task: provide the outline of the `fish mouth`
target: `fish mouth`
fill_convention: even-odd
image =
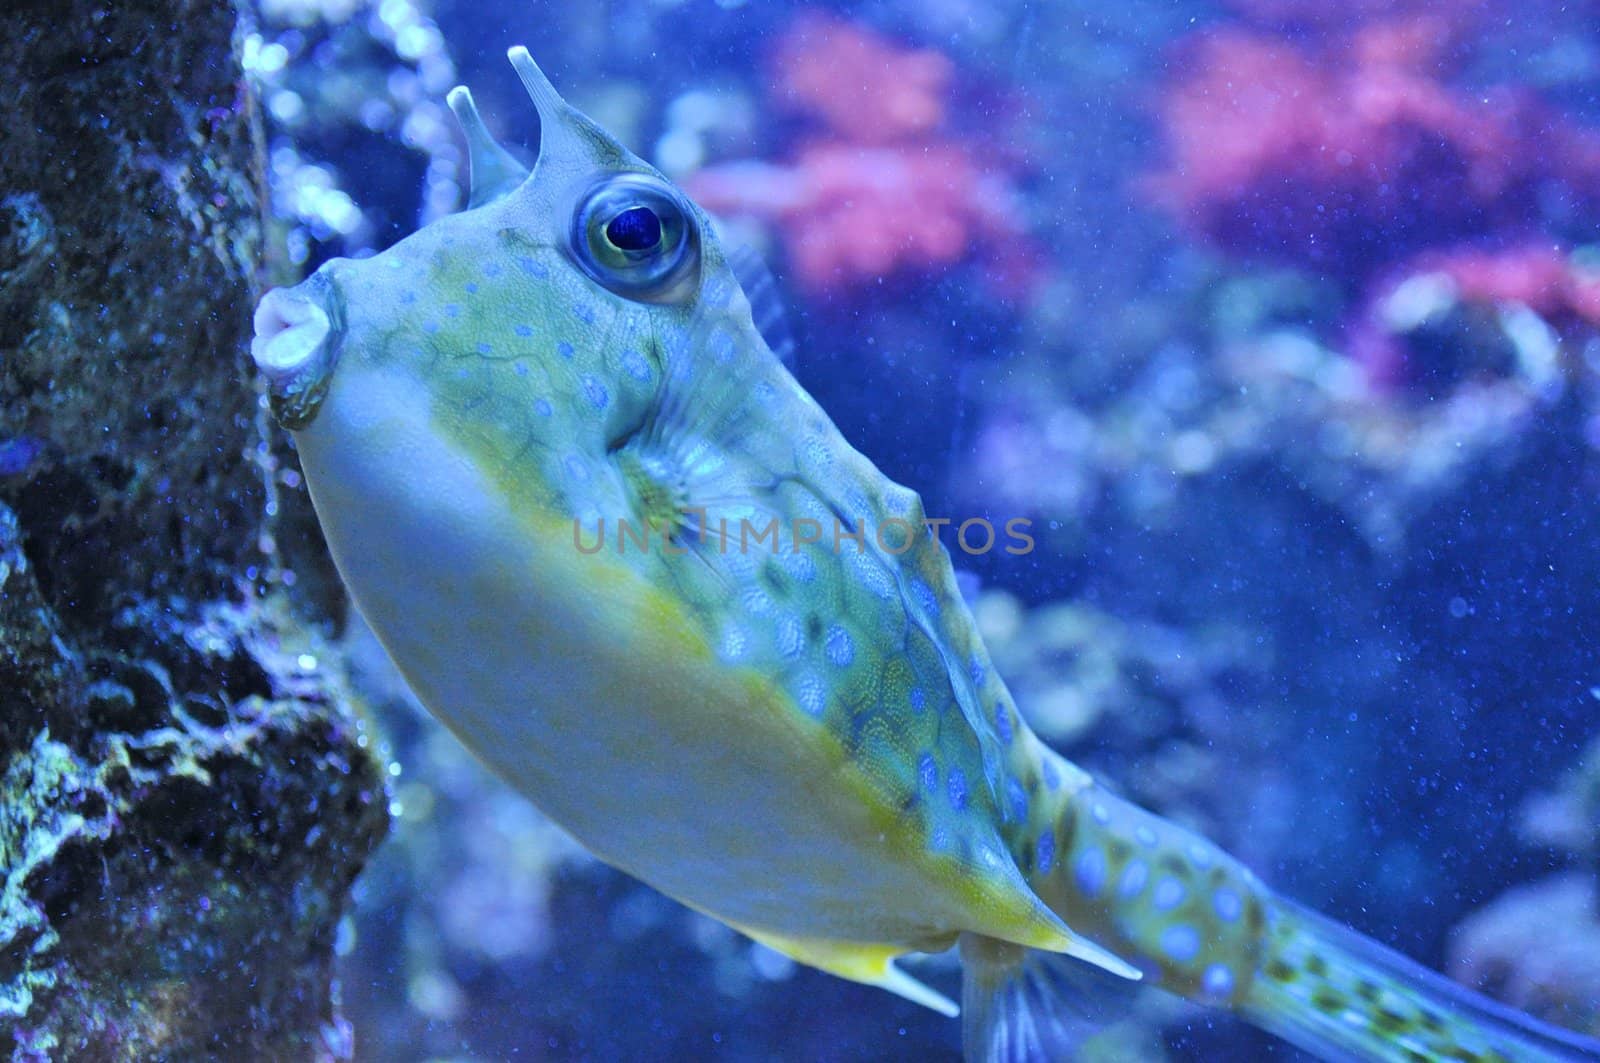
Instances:
[[[318,273],[297,287],[273,289],[265,294],[255,310],[251,355],[266,384],[274,417],[286,428],[296,430],[310,425],[324,397],[337,359],[339,326],[336,301],[329,283]]]

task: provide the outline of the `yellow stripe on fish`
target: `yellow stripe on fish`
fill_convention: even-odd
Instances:
[[[994,670],[919,500],[854,451],[763,342],[744,292],[705,215],[664,178],[563,101],[521,48],[510,56],[539,111],[541,148],[532,174],[489,138],[464,88],[449,95],[472,149],[472,204],[366,261],[332,260],[299,287],[268,293],[258,310],[254,354],[279,417],[291,429],[333,557],[356,603],[422,701],[478,755],[604,860],[801,961],[953,1013],[954,1006],[892,966],[895,956],[961,945],[965,1049],[973,1060],[1063,1058],[1077,1029],[1059,1018],[1066,977],[1078,962],[1240,1013],[1314,1050],[1374,1059],[1597,1059],[1594,1044],[1537,1027],[1420,974],[1393,954],[1292,908],[1216,847],[1116,798],[1032,736]]]

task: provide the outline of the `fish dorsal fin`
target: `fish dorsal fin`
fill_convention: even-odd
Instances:
[[[760,255],[749,245],[737,244],[726,248],[727,264],[735,276],[750,305],[753,323],[767,345],[786,367],[793,371],[795,359],[795,343],[786,308],[782,301],[776,279]]]

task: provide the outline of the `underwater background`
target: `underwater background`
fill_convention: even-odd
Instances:
[[[1039,547],[1027,557],[961,555],[996,662],[1040,734],[1137,800],[1218,840],[1291,896],[1549,1017],[1600,1023],[1595,835],[1600,811],[1600,717],[1600,125],[1600,23],[1582,5],[1466,3],[1328,6],[1287,0],[1202,4],[403,3],[266,6],[258,33],[275,193],[295,259],[380,248],[460,201],[465,165],[440,97],[456,80],[471,84],[501,139],[536,146],[536,128],[502,52],[525,42],[569,97],[767,253],[790,307],[799,378],[857,446],[939,512],[1033,519]],[[806,971],[589,860],[415,709],[367,637],[357,648],[397,764],[393,836],[359,883],[342,993],[360,1058],[954,1058],[956,1025],[889,996]],[[1237,1024],[1156,1001],[1122,1051],[1153,1057],[1157,1028],[1175,1059],[1291,1053]]]
[[[265,121],[244,137],[264,162],[259,251],[267,283],[292,283],[333,255],[370,255],[465,202],[466,159],[443,94],[469,83],[495,136],[532,158],[538,126],[503,53],[524,43],[568,99],[677,181],[773,267],[796,341],[795,374],[854,445],[939,514],[1033,521],[1034,551],[954,556],[997,666],[1038,734],[1130,799],[1215,840],[1287,895],[1534,1015],[1600,1035],[1600,6],[1588,0],[1227,0],[1146,4],[980,0],[778,3],[761,0],[264,0],[224,12],[215,77],[249,86],[210,126],[259,104]],[[165,630],[185,663],[138,666],[130,634],[83,658],[74,696],[116,722],[131,784],[104,774],[106,745],[49,715],[44,746],[23,709],[0,723],[7,787],[0,1009],[12,1058],[113,1058],[130,1035],[196,1012],[209,962],[185,945],[158,954],[173,978],[158,1021],[142,996],[71,1053],[29,1007],[79,1008],[66,976],[35,964],[95,900],[133,897],[93,845],[119,838],[111,862],[141,851],[132,823],[200,822],[171,846],[228,869],[231,901],[161,867],[150,900],[90,923],[97,934],[172,920],[171,942],[192,940],[175,896],[208,913],[254,895],[284,909],[285,954],[333,950],[335,1006],[313,1002],[320,1040],[294,1055],[369,1060],[956,1060],[960,1026],[883,992],[811,972],[597,863],[485,770],[418,706],[337,586],[288,445],[245,400],[233,421],[263,435],[250,468],[197,456],[210,504],[182,529],[124,525],[174,558],[228,552],[207,575],[134,584],[142,566],[119,548],[93,567],[103,495],[173,490],[78,443],[88,432],[43,399],[47,377],[99,412],[113,384],[75,362],[40,370],[16,304],[69,233],[20,188],[1,188],[5,413],[0,432],[0,692],[24,705],[63,673],[13,663],[94,628]],[[1302,1054],[1232,1019],[1149,992],[1092,1046],[1100,1059],[1300,1059]],[[228,835],[227,810],[249,801],[306,816],[271,845]],[[201,196],[193,238],[245,289],[251,254],[226,244]],[[80,810],[77,825],[26,810],[101,788],[118,814]],[[309,753],[335,788],[256,785],[299,778]],[[302,626],[258,604],[200,608],[234,594],[314,618]],[[956,965],[930,957],[916,971],[949,992]],[[31,571],[59,627],[31,624]],[[148,412],[114,431],[173,438]],[[213,209],[253,213],[248,193],[230,188]],[[181,704],[178,729],[145,710]],[[65,97],[86,124],[97,103]],[[193,406],[213,397],[177,378]]]
[[[1283,0],[1135,5],[1088,3],[387,3],[265,4],[257,52],[278,208],[296,266],[385,245],[461,201],[464,161],[441,94],[466,81],[503,142],[537,145],[535,123],[502,53],[524,42],[567,95],[765,253],[789,305],[799,377],[853,443],[939,513],[1032,519],[1039,546],[1027,557],[957,555],[1000,669],[1038,732],[1131,797],[1216,839],[1292,896],[1535,1013],[1595,1029],[1599,1016],[1600,659],[1600,12],[1581,4],[1465,2],[1339,5]],[[396,762],[393,835],[359,882],[341,984],[359,1058],[954,1059],[957,1026],[895,998],[806,971],[589,860],[415,708],[370,640],[348,635]],[[1230,1021],[1153,998],[1106,1046],[1107,1058],[1287,1058],[1293,1051]]]

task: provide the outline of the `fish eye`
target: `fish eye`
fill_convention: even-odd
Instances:
[[[659,216],[648,206],[636,206],[628,208],[608,222],[604,231],[609,243],[620,250],[640,252],[653,250],[660,244],[663,230]]]
[[[571,244],[575,259],[590,277],[608,289],[627,298],[648,302],[673,302],[686,299],[699,275],[699,236],[689,209],[674,188],[662,180],[647,174],[625,174],[604,178],[585,193],[574,216]]]

